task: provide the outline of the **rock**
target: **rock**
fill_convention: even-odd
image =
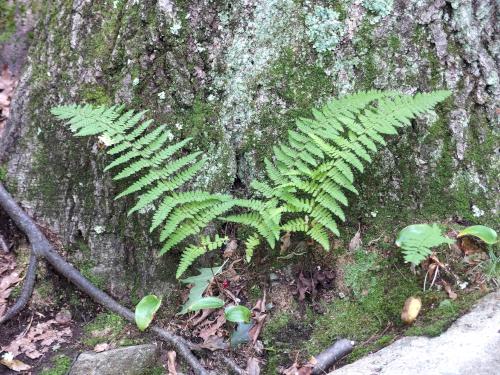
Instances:
[[[146,345],[131,346],[107,351],[99,353],[91,352],[85,352],[80,354],[70,370],[69,375],[138,375],[143,373],[145,369],[154,364],[157,353],[157,347],[153,344],[144,344]]]
[[[406,337],[379,351],[330,373],[332,375],[373,375],[427,374],[440,375],[495,375],[500,373],[500,290],[481,299],[473,310],[459,319],[444,333],[440,336],[435,338],[415,337]]]

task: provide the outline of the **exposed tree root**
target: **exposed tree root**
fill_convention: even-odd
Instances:
[[[11,319],[24,309],[28,302],[33,292],[36,276],[36,272],[38,261],[37,257],[36,257],[33,252],[31,253],[27,272],[23,284],[20,296],[13,306],[0,318],[0,324],[1,324]]]
[[[34,287],[37,262],[37,258],[43,258],[59,273],[64,276],[96,302],[102,305],[111,311],[120,315],[129,321],[134,322],[134,313],[120,304],[104,292],[91,283],[75,268],[56,252],[45,236],[39,229],[35,223],[17,204],[0,182],[0,205],[15,223],[21,231],[25,233],[29,240],[32,250],[27,275],[24,282],[21,297],[0,321],[0,323],[6,322],[18,313],[26,306]],[[190,343],[183,338],[169,332],[158,326],[151,326],[150,329],[162,340],[172,345],[178,353],[192,368],[198,375],[208,375],[207,371],[193,354],[190,348]],[[245,373],[236,366],[231,366],[233,371],[240,373]]]

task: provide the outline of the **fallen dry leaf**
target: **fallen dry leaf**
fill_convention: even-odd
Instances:
[[[291,234],[290,232],[286,232],[281,238],[280,243],[280,254],[282,254],[286,252],[289,248],[291,244]]]
[[[197,345],[198,347],[206,349],[213,351],[220,350],[225,350],[229,348],[229,344],[221,337],[216,335],[213,335],[209,337],[202,343]]]
[[[445,280],[441,280],[441,284],[445,290],[448,295],[450,299],[454,300],[459,296],[451,289],[451,285],[447,282]]]
[[[415,321],[418,316],[419,313],[422,306],[421,299],[416,297],[410,296],[405,302],[401,315],[401,320],[407,324],[411,324]]]
[[[203,342],[207,341],[210,336],[216,335],[217,331],[225,324],[226,320],[222,309],[217,318],[214,322],[209,325],[208,324],[202,327],[198,335],[201,338],[205,341]]]
[[[258,359],[254,357],[250,357],[248,360],[247,364],[246,371],[248,375],[260,375],[260,368]]]
[[[109,350],[110,346],[108,343],[101,343],[96,345],[95,346],[93,350],[93,351],[97,353],[103,352],[107,350]]]
[[[233,256],[233,255],[237,249],[237,241],[234,239],[233,239],[229,241],[224,250],[223,257],[225,258],[229,258]]]
[[[0,364],[1,364],[16,372],[27,371],[31,369],[31,366],[30,366],[19,360],[15,359],[12,353],[6,352],[8,353],[4,353],[0,360]]]
[[[249,336],[253,344],[255,344],[262,330],[264,322],[267,316],[267,314],[261,314],[261,315],[254,317],[255,324],[254,325],[250,330],[249,332]]]
[[[312,374],[313,366],[310,362],[304,365],[300,365],[299,363],[295,362],[293,365],[286,369],[282,372],[284,375],[310,375]]]
[[[253,327],[249,330],[249,336],[254,347],[263,327],[263,325],[267,316],[266,311],[266,295],[265,291],[263,297],[257,301],[252,309],[253,315],[253,319],[255,323]]]
[[[486,250],[484,244],[472,237],[468,237],[467,236],[463,237],[458,238],[458,247],[463,251],[464,255],[468,255],[485,251]]]
[[[30,358],[35,359],[39,358],[46,353],[52,348],[68,341],[65,337],[72,337],[72,332],[70,327],[59,327],[57,322],[53,319],[45,322],[39,323],[35,326],[31,326],[28,332],[19,334],[10,344],[1,348],[1,350],[12,353],[14,357],[22,353]]]
[[[168,374],[171,375],[177,375],[176,364],[176,352],[174,351],[168,351],[167,356],[167,366]]]
[[[298,296],[299,301],[304,301],[306,294],[310,294],[313,300],[316,296],[318,287],[326,289],[330,289],[333,285],[333,281],[335,277],[335,272],[328,270],[316,269],[311,276],[305,276],[301,271],[296,280],[296,290],[292,293],[300,295]]]
[[[5,254],[1,253],[0,258],[0,317],[3,316],[7,308],[8,299],[13,289],[22,279],[19,275],[19,272],[15,270],[16,268],[16,264],[14,256],[11,254]]]
[[[350,252],[353,252],[360,248],[362,245],[362,243],[361,232],[359,228],[358,230],[350,241],[349,246],[349,248],[348,246]]]

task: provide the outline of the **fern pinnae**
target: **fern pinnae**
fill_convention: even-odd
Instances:
[[[178,230],[169,237],[164,244],[160,253],[162,254],[170,250],[191,235],[196,235],[212,221],[235,206],[233,202],[229,201],[228,202],[224,202],[213,205],[210,209],[205,210],[202,214],[196,215],[194,219],[187,221],[179,226]]]
[[[201,212],[212,209],[221,202],[215,198],[209,198],[201,201],[193,201],[183,204],[179,205],[173,209],[170,215],[165,219],[166,223],[162,231],[160,236],[160,240],[163,241],[170,236],[181,223],[185,220],[194,219],[197,214]]]
[[[213,194],[199,190],[197,191],[190,191],[178,193],[173,193],[170,195],[165,197],[153,216],[150,232],[151,232],[164,222],[172,210],[177,206],[195,202],[202,202],[207,201],[218,202],[222,202],[230,200],[229,195],[217,194]]]
[[[184,273],[194,262],[198,258],[206,253],[207,249],[203,246],[189,245],[184,250],[181,256],[178,267],[176,273],[176,278],[179,279]]]
[[[314,222],[313,222],[311,227],[308,231],[307,234],[313,239],[317,242],[327,251],[329,250],[329,242],[328,235],[325,229],[320,223]]]
[[[188,143],[193,139],[191,138],[187,138],[183,140],[167,147],[161,151],[155,156],[153,156],[152,161],[153,165],[160,166],[161,163],[168,159],[173,155],[180,150]]]
[[[245,245],[245,258],[247,262],[250,262],[253,256],[255,249],[259,246],[261,242],[260,237],[258,234],[252,234],[246,239],[244,243]]]
[[[128,211],[128,215],[129,215],[144,208],[153,202],[158,199],[165,193],[170,190],[164,183],[160,181],[156,186],[140,196],[140,197],[136,204]],[[118,199],[123,196],[119,195],[114,199]]]
[[[209,236],[203,236],[200,241],[200,245],[191,245],[187,246],[182,254],[179,265],[176,272],[176,277],[178,280],[190,266],[194,263],[196,259],[205,254],[209,251],[212,251],[223,246],[229,239],[226,237],[220,237],[217,234],[212,241]]]

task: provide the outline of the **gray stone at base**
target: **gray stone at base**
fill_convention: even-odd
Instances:
[[[80,354],[70,370],[69,375],[139,375],[143,373],[145,369],[153,365],[156,358],[157,350],[157,345],[149,344],[135,346],[125,347],[99,353],[91,352],[85,352]]]
[[[330,373],[330,375],[500,375],[500,290],[486,296],[467,314],[458,319],[447,331],[435,338],[415,337],[406,337],[399,340],[379,351]]]

